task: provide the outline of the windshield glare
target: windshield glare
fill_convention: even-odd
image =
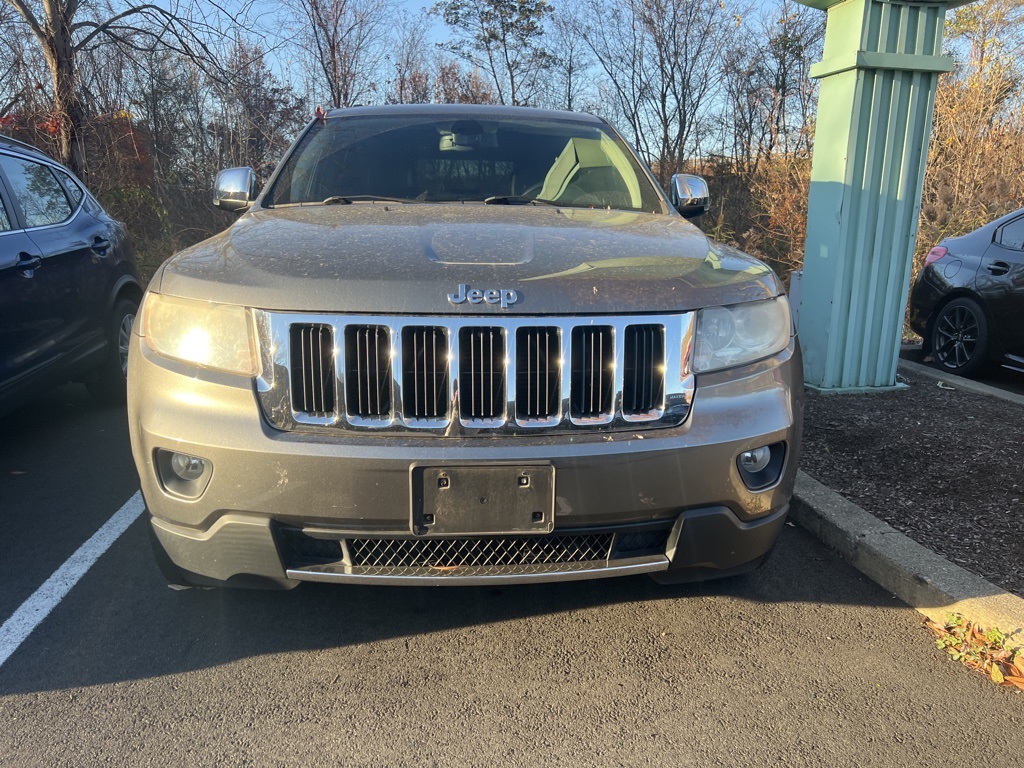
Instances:
[[[666,212],[661,197],[620,138],[599,124],[551,119],[479,119],[456,115],[377,115],[335,116],[311,126],[289,158],[266,199],[265,206],[379,198],[426,202],[481,202],[523,204],[535,199],[571,206]]]

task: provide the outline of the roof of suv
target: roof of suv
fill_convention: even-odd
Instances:
[[[416,114],[438,116],[469,116],[485,119],[527,119],[531,118],[573,120],[581,122],[604,123],[599,117],[586,113],[516,106],[472,104],[395,104],[386,105],[356,106],[329,110],[326,116],[331,117],[359,114],[365,115],[408,114]]]
[[[26,151],[52,162],[52,159],[46,153],[34,146],[26,142],[16,139],[12,137],[0,134],[0,148],[9,149],[25,152]]]

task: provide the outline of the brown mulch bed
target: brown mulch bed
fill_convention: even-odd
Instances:
[[[1011,592],[1024,596],[1024,406],[959,389],[954,382],[942,382],[901,369],[899,379],[909,387],[898,391],[853,395],[807,393],[801,468],[811,476],[926,547]]]

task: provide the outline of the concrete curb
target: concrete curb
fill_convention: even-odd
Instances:
[[[941,623],[952,613],[957,613],[985,628],[997,627],[1011,638],[1014,645],[1024,644],[1024,599],[1005,591],[984,579],[961,568],[917,543],[804,473],[799,471],[790,514],[792,519],[837,551],[856,568],[879,585],[932,620]]]
[[[942,381],[957,389],[998,398],[1024,407],[1024,396],[982,383],[951,374],[944,374],[935,368],[904,359],[899,359],[899,368],[922,375],[937,381]]]

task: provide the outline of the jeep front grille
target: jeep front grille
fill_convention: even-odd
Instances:
[[[256,312],[263,364],[257,390],[268,421],[281,430],[326,432],[343,430],[381,433],[403,431],[443,435],[533,434],[591,429],[610,431],[680,425],[688,414],[695,386],[690,364],[693,329],[693,314],[627,317],[377,317]]]

